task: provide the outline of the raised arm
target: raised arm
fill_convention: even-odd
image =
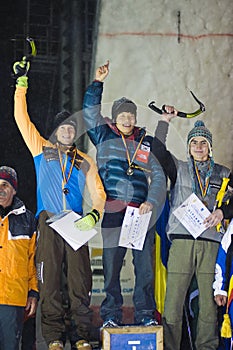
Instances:
[[[152,152],[157,159],[160,163],[165,173],[171,181],[171,187],[176,183],[177,170],[175,158],[166,148],[166,142],[168,131],[170,121],[177,116],[177,111],[174,107],[170,106],[165,106],[166,113],[161,114],[161,120],[159,121],[155,131],[155,133],[152,144]]]
[[[97,68],[94,81],[87,87],[84,97],[83,104],[83,117],[85,125],[88,135],[95,146],[101,142],[101,136],[104,132],[104,128],[108,129],[106,122],[101,113],[101,105],[103,89],[103,81],[109,73],[109,60],[106,64]]]
[[[16,84],[14,99],[14,115],[16,123],[24,140],[26,144],[33,156],[35,156],[42,152],[43,146],[47,145],[48,141],[42,137],[38,131],[35,126],[31,121],[28,113],[26,96],[28,87],[28,77],[26,76],[28,69],[25,71],[25,75],[17,77]],[[19,62],[14,63],[14,73],[17,74],[17,67]]]

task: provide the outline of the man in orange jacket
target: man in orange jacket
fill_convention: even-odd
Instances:
[[[66,338],[65,310],[63,306],[61,292],[63,267],[65,267],[72,320],[74,327],[73,338],[71,342],[72,349],[91,350],[89,342],[91,326],[92,311],[90,305],[92,286],[92,274],[91,270],[88,245],[85,244],[75,251],[65,239],[49,226],[48,219],[71,210],[83,217],[74,224],[80,231],[89,231],[94,227],[101,217],[104,207],[106,195],[94,160],[89,156],[78,149],[75,143],[78,131],[78,124],[76,118],[67,111],[62,111],[55,116],[52,136],[48,139],[43,137],[32,122],[28,114],[26,97],[28,84],[28,78],[25,74],[16,79],[14,114],[15,120],[25,142],[33,157],[37,181],[37,214],[40,235],[38,239],[36,259],[39,284],[41,307],[41,324],[42,334],[50,350],[61,350],[65,348]],[[84,190],[87,189],[91,200],[91,211],[83,215]],[[14,73],[20,73],[21,62],[17,62],[14,66]]]
[[[0,219],[1,223],[0,228],[0,326],[0,349],[4,349],[19,350],[19,343],[22,332],[24,316],[25,310],[29,318],[36,313],[38,297],[38,284],[36,276],[35,258],[36,242],[36,221],[33,214],[28,210],[20,199],[16,196],[17,188],[17,174],[13,168],[6,166],[0,166]]]

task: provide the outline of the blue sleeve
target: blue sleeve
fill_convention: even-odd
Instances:
[[[85,125],[86,130],[93,144],[96,145],[101,142],[101,136],[103,135],[104,129],[108,128],[103,117],[101,113],[101,104],[103,89],[103,83],[98,81],[93,81],[88,87],[86,91],[84,96],[83,107],[83,118]]]

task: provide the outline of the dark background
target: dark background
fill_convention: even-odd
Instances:
[[[0,90],[0,104],[1,108],[0,119],[0,165],[8,165],[14,167],[18,173],[19,185],[19,189],[18,194],[26,203],[29,208],[34,211],[35,209],[35,177],[33,163],[31,155],[26,147],[22,138],[14,121],[13,114],[13,98],[15,82],[12,78],[12,65],[14,61],[14,39],[17,34],[23,34],[23,24],[26,19],[26,9],[24,1],[14,1],[10,0],[1,4],[0,19],[1,26],[0,35],[0,48],[1,52],[0,61],[0,75],[1,79]]]
[[[27,95],[28,111],[31,119],[43,136],[48,138],[51,132],[54,116],[61,110],[66,109],[73,113],[75,108],[81,109],[81,103],[84,91],[89,81],[93,47],[93,30],[95,26],[96,14],[99,1],[95,0],[16,0],[7,0],[0,5],[0,82],[0,104],[1,108],[0,119],[0,165],[12,166],[18,172],[18,195],[25,203],[28,208],[35,212],[36,208],[35,185],[35,176],[33,159],[20,134],[14,120],[14,101],[15,80],[12,76],[12,67],[14,62],[20,60],[26,54],[30,54],[31,50],[30,46],[26,39],[28,35],[35,40],[38,55],[33,59],[29,73],[29,87]]]

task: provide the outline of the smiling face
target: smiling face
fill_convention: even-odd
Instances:
[[[196,137],[195,137],[190,141],[189,148],[190,154],[193,156],[194,160],[199,161],[205,161],[208,159],[209,155],[209,144],[205,138],[200,136]]]
[[[8,181],[1,179],[0,180],[0,205],[4,207],[4,208],[9,206],[12,204],[13,198],[16,193],[15,189],[12,186]]]
[[[57,138],[57,141],[63,145],[67,146],[71,146],[73,144],[76,132],[74,127],[72,125],[68,124],[63,124],[59,126],[55,134]]]
[[[119,131],[123,134],[127,136],[131,135],[132,133],[136,123],[136,119],[135,115],[129,112],[123,112],[119,114],[118,114],[116,118],[116,125]]]

